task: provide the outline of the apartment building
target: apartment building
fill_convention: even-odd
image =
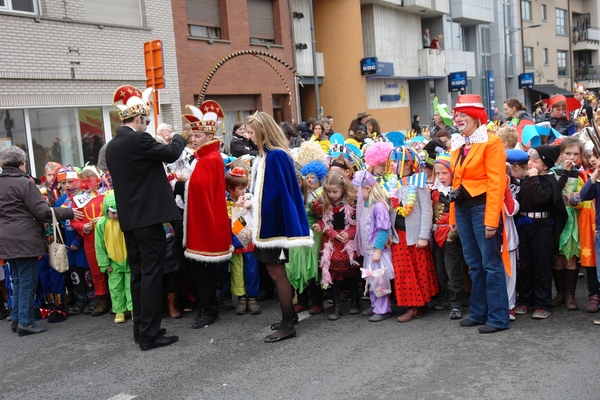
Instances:
[[[142,89],[146,87],[143,43],[160,38],[163,42],[166,88],[160,91],[161,120],[181,126],[178,71],[176,63],[171,2],[167,0],[96,0],[68,1],[33,0],[0,0],[0,34],[3,39],[0,44],[0,148],[17,144],[28,152],[30,172],[35,176],[41,176],[45,164],[50,161],[79,166],[87,162],[95,163],[101,146],[114,135],[116,127],[120,122],[112,105],[113,94],[117,87],[128,83]]]

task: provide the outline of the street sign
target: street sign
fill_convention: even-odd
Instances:
[[[144,43],[144,54],[145,68],[147,81],[146,86],[149,87],[153,87],[156,89],[165,89],[164,70],[164,62],[162,40],[154,40]]]
[[[377,73],[377,57],[372,57],[370,58],[365,58],[361,59],[361,75],[372,75]]]
[[[519,77],[519,89],[529,89],[533,87],[534,83],[534,73],[521,73],[523,74],[519,74],[518,79]]]
[[[494,70],[486,70],[487,93],[488,107],[488,116],[494,116],[495,101],[495,97],[494,76]]]
[[[461,71],[459,72],[451,72],[448,78],[449,80],[449,87],[450,91],[464,91],[467,86],[467,71]]]

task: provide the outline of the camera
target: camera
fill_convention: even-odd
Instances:
[[[447,196],[450,202],[458,202],[462,201],[464,197],[463,194],[462,188],[457,188],[459,189],[454,189],[449,192]]]

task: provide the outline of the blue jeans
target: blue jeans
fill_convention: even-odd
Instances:
[[[23,326],[30,326],[34,325],[34,298],[38,285],[38,257],[30,257],[28,258],[19,258],[7,260],[10,264],[13,284],[13,298],[11,314],[11,320],[19,323]]]
[[[465,261],[470,268],[470,274],[473,285],[470,300],[470,308],[472,312],[469,317],[473,321],[502,329],[510,328],[507,292],[504,267],[501,255],[501,233],[498,229],[492,238],[486,240],[484,223],[485,205],[465,207],[456,204],[455,211],[457,229],[462,244]]]

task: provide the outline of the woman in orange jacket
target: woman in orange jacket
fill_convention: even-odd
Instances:
[[[458,96],[454,112],[455,123],[460,133],[452,138],[452,148],[451,165],[454,176],[450,196],[453,203],[450,210],[450,224],[455,225],[463,245],[464,258],[470,269],[470,274],[473,285],[470,300],[471,313],[468,319],[460,322],[463,327],[482,325],[479,329],[479,333],[493,333],[510,327],[507,294],[503,261],[501,253],[502,226],[501,221],[506,183],[506,156],[501,139],[494,135],[487,135],[486,126],[488,118],[480,96],[471,94]]]

